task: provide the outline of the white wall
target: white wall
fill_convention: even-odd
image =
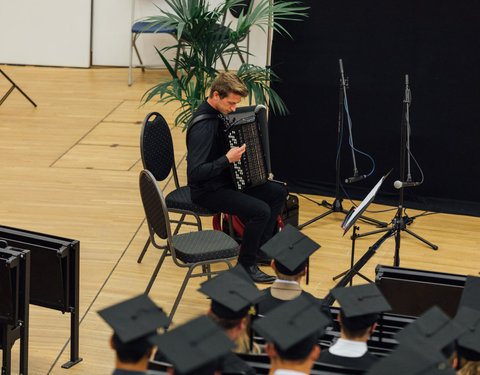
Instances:
[[[0,63],[62,66],[89,67],[90,59],[91,0],[0,0]]]
[[[131,19],[131,0],[94,0],[93,11],[93,31],[92,46],[93,56],[92,61],[93,65],[122,66],[128,66]],[[148,65],[163,65],[155,50],[154,46],[160,49],[168,45],[173,45],[176,40],[169,35],[150,35],[146,34],[139,37],[137,44],[143,62]],[[251,33],[250,40],[250,52],[256,56],[250,58],[249,62],[258,65],[264,66],[266,58],[266,34],[256,27]],[[165,10],[166,6],[164,0],[136,0],[134,19],[138,20],[142,17],[159,14],[159,11],[154,4]],[[240,64],[239,59],[235,59],[230,67],[236,69]],[[212,7],[222,0],[209,0]],[[169,57],[174,57],[176,51],[172,50]],[[134,64],[139,62],[134,53]],[[226,22],[231,21],[235,22],[233,18],[229,17]],[[246,41],[242,44],[246,45]]]
[[[0,0],[0,63],[57,66],[86,67],[90,66],[90,49],[92,52],[92,65],[128,66],[131,22],[131,0]],[[141,35],[136,44],[145,63],[149,65],[163,65],[153,46],[160,48],[176,43],[171,35]],[[267,35],[258,28],[251,30],[250,41],[250,52],[254,55],[249,57],[249,62],[264,67],[266,59]],[[166,7],[164,0],[136,0],[135,19],[159,13],[154,3],[161,7]],[[241,64],[237,57],[229,67],[235,70]],[[212,6],[217,5],[221,0],[209,0]],[[229,15],[227,22],[235,20]],[[174,56],[176,51],[172,50],[170,56]],[[138,61],[134,53],[134,62]]]

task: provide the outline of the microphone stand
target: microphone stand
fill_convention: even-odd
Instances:
[[[357,237],[364,237],[373,234],[387,232],[394,229],[395,245],[394,266],[398,267],[400,264],[400,257],[399,257],[401,237],[401,231],[404,231],[431,247],[433,250],[437,250],[438,246],[421,237],[406,227],[412,223],[413,223],[414,219],[420,215],[413,217],[403,216],[404,202],[404,187],[400,187],[398,208],[396,214],[391,223],[392,228],[385,228],[378,230],[357,235]],[[401,128],[400,161],[400,181],[405,181],[405,162],[407,159],[407,178],[406,182],[412,182],[410,167],[410,133],[409,110],[411,102],[411,96],[408,75],[405,75],[405,97],[403,101]]]
[[[344,103],[347,102],[347,109],[348,107],[346,89],[348,86],[348,78],[345,79],[342,59],[339,59],[340,73],[341,73],[339,95],[338,125],[337,128],[337,147],[336,168],[335,197],[333,203],[328,203],[325,199],[320,203],[310,200],[320,206],[328,208],[328,210],[320,215],[296,227],[300,230],[307,226],[328,215],[335,212],[340,212],[346,215],[350,212],[344,209],[342,205],[343,198],[340,195],[340,161],[341,159],[339,149],[340,151],[342,140],[342,132],[344,107]],[[383,222],[364,216],[359,216],[365,221],[379,227],[386,227],[387,223]],[[354,151],[352,147],[352,151],[354,167],[354,177],[358,176]],[[349,126],[350,136],[352,140],[351,126]],[[352,141],[352,145],[353,147],[353,139]]]
[[[6,75],[0,67],[0,74],[2,74],[12,85],[8,91],[6,93],[0,100],[0,105],[2,104],[15,88],[19,90],[22,95],[35,107],[37,107],[37,105],[17,86],[15,82]]]

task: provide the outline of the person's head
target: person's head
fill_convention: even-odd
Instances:
[[[373,333],[377,325],[378,314],[368,314],[363,316],[348,318],[346,316],[342,309],[338,315],[338,319],[340,323],[342,336],[347,339],[355,341],[355,340],[366,341]]]
[[[318,359],[320,352],[320,348],[318,344],[318,334],[313,334],[296,343],[284,351],[277,345],[273,343],[267,343],[265,347],[266,354],[269,356],[271,362],[271,366],[276,369],[282,368],[283,369],[302,369],[309,372],[312,367],[314,362]]]
[[[290,281],[295,281],[300,282],[301,278],[305,276],[307,268],[305,262],[303,263],[292,272],[280,263],[273,258],[270,264],[275,273],[277,278],[281,280]]]
[[[110,340],[110,345],[116,354],[116,368],[128,370],[146,371],[149,359],[153,352],[155,345],[150,341],[151,337],[157,335],[157,328],[167,328],[169,323],[168,318],[161,308],[156,305],[148,296],[143,294],[138,296],[98,311],[98,314],[113,328],[114,332]]]
[[[202,283],[199,291],[211,298],[211,304],[207,315],[223,329],[230,339],[235,340],[245,329],[247,315],[254,313],[253,305],[264,296],[264,293],[257,288],[243,267],[239,266],[224,272],[212,279],[206,281]]]
[[[342,337],[346,339],[353,340],[366,341],[375,328],[381,313],[391,310],[391,307],[378,288],[374,283],[358,285],[347,287],[338,287],[331,290],[332,295],[336,298],[341,307],[338,318],[340,322]]]
[[[127,343],[123,343],[120,339],[117,334],[113,333],[110,343],[112,348],[116,353],[116,357],[118,361],[124,364],[137,364],[142,361],[148,361],[152,354],[154,349],[154,346],[148,342],[148,340],[144,338],[140,338]]]
[[[210,90],[208,101],[211,106],[223,114],[227,114],[236,110],[236,106],[242,99],[248,95],[248,90],[243,81],[234,73],[226,72],[224,73],[220,73],[213,81]]]
[[[175,370],[175,374],[190,375],[211,375],[215,373],[222,358],[232,350],[235,346],[232,340],[228,338],[224,331],[207,316],[201,316],[161,335],[154,336],[150,340],[157,348],[158,353],[162,355],[165,360],[170,363]]]
[[[245,329],[246,325],[246,316],[238,318],[227,318],[221,317],[214,313],[211,309],[206,313],[212,320],[222,328],[230,339],[236,340]]]
[[[271,369],[290,369],[308,373],[320,353],[320,349],[318,345],[318,339],[323,332],[325,327],[330,321],[320,310],[318,305],[309,298],[302,296],[284,303],[270,311],[262,318],[256,320],[253,324],[254,330],[264,337],[268,345],[266,345],[266,351],[270,358],[271,364]]]
[[[276,274],[278,279],[288,281],[295,281],[299,282],[302,276],[306,275],[309,256],[313,254],[321,246],[315,242],[291,225],[288,224],[260,248],[268,257],[272,258],[271,265]]]

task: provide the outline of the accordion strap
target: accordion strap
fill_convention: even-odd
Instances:
[[[196,124],[204,120],[214,119],[218,119],[218,115],[214,114],[202,114],[192,118],[188,126],[187,131],[186,138],[188,142],[188,135],[192,127]]]

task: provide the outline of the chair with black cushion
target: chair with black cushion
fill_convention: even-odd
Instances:
[[[135,67],[141,67],[143,73],[145,71],[145,67],[148,67],[143,62],[137,47],[136,43],[141,34],[167,34],[171,36],[176,39],[176,29],[169,27],[163,27],[148,21],[135,21],[135,4],[136,0],[131,0],[131,29],[129,57],[129,70],[128,85],[131,86],[132,82],[132,69]],[[134,50],[140,64],[134,65],[133,63],[133,52]],[[177,51],[177,58],[180,51],[180,44],[178,44]],[[175,67],[176,70],[176,64]]]
[[[230,261],[236,259],[240,250],[237,242],[223,232],[214,230],[208,230],[172,235],[168,211],[164,197],[154,175],[149,170],[143,170],[140,174],[139,182],[141,197],[147,220],[151,242],[157,248],[163,250],[162,254],[145,291],[148,294],[167,255],[171,256],[175,265],[188,269],[185,278],[171,310],[169,317],[171,322],[189,279],[193,277],[210,276],[217,274],[223,271],[211,271],[210,265],[216,263],[226,263],[228,268],[232,268]],[[156,236],[166,241],[166,245],[160,245],[155,241]],[[200,272],[192,273],[198,266],[202,266]]]
[[[157,112],[152,112],[147,115],[143,122],[140,142],[141,156],[144,169],[150,171],[158,182],[165,181],[171,174],[175,185],[175,189],[165,196],[165,200],[169,212],[181,214],[181,217],[177,220],[170,221],[177,224],[173,234],[176,235],[182,225],[189,225],[196,226],[199,231],[203,229],[200,216],[214,216],[217,212],[212,212],[192,202],[189,186],[180,186],[177,173],[174,155],[173,141],[168,124],[163,117]],[[150,244],[150,238],[148,238],[144,247],[137,261],[140,264],[146,251]],[[194,221],[185,221],[188,214],[196,220]]]

